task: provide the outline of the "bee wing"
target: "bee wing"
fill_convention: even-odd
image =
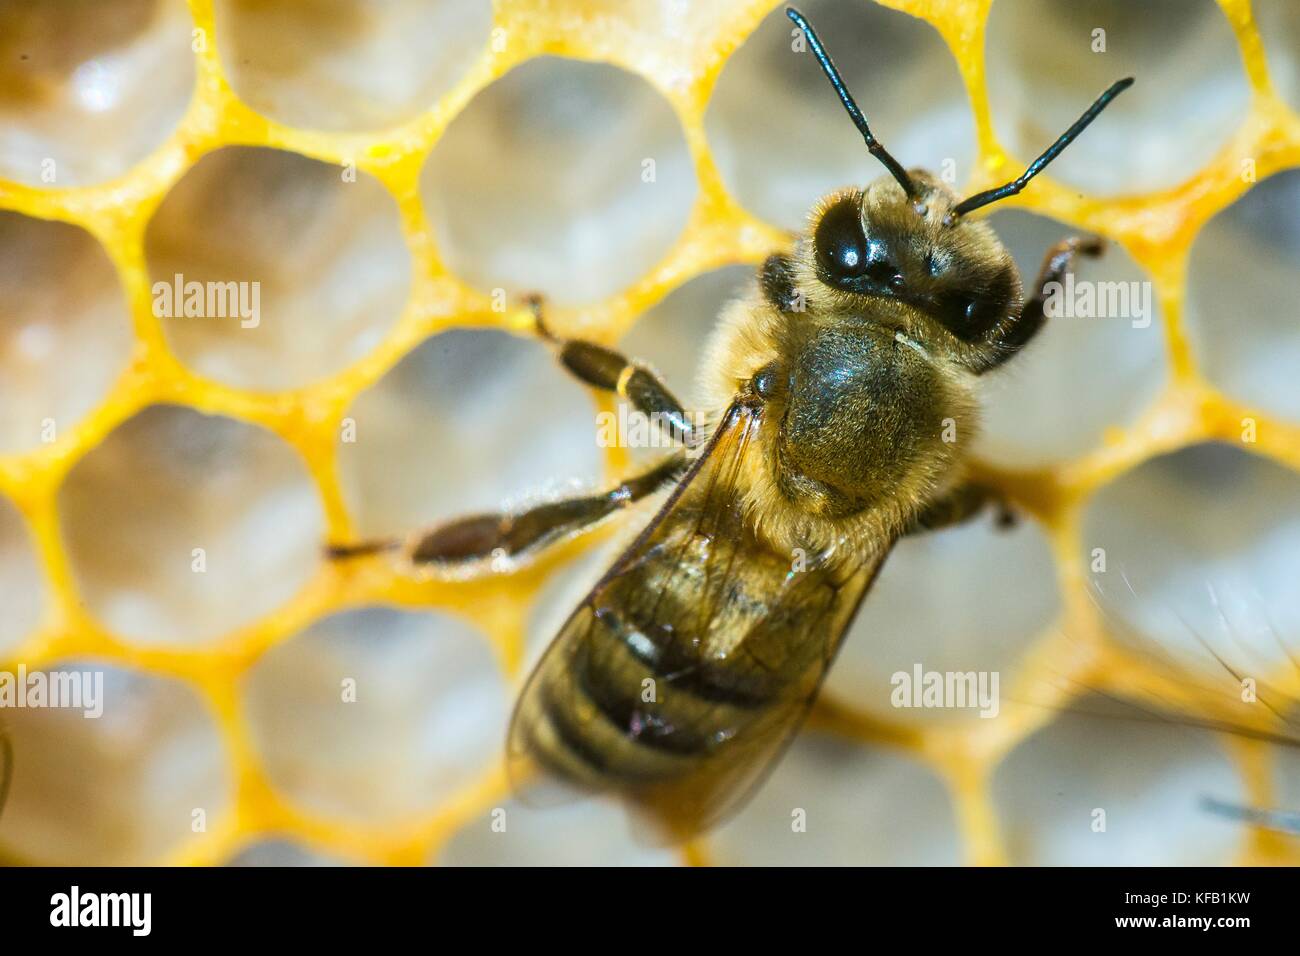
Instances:
[[[712,439],[657,514],[574,611],[531,676],[516,707],[506,750],[515,780],[522,765],[536,766],[584,790],[616,792],[681,839],[707,828],[738,807],[771,768],[805,718],[847,628],[884,559],[884,551],[869,565],[843,571],[817,567],[796,571],[795,556],[775,554],[755,537],[737,481],[749,462],[763,410],[737,401],[730,407]]]

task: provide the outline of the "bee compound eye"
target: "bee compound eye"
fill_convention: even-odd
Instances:
[[[866,243],[859,215],[858,203],[849,197],[832,205],[823,215],[815,231],[814,240],[818,263],[827,276],[833,281],[857,278],[865,274],[868,265]]]
[[[952,296],[942,308],[938,316],[940,322],[961,340],[969,342],[974,341],[989,331],[999,318],[998,303],[987,297],[960,294]]]

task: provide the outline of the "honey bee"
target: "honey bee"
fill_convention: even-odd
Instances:
[[[989,225],[968,214],[1018,192],[1088,126],[1133,79],[1117,81],[1016,180],[962,199],[927,171],[904,169],[873,135],[812,27],[798,11],[787,10],[886,176],[822,199],[790,252],[768,255],[748,296],[725,309],[701,363],[708,407],[702,428],[649,368],[599,344],[553,336],[537,311],[539,332],[555,347],[561,365],[586,385],[615,393],[680,440],[670,456],[603,493],[548,503],[517,514],[480,514],[452,521],[402,542],[379,542],[334,548],[336,558],[401,547],[412,566],[445,574],[494,557],[520,560],[657,492],[665,497],[655,513],[572,613],[523,688],[508,732],[507,757],[512,766],[535,765],[582,790],[616,793],[681,840],[709,828],[743,803],[799,729],[858,609],[898,537],[963,521],[1000,498],[967,478],[965,443],[944,439],[952,422],[972,433],[977,413],[976,380],[1016,355],[1045,324],[1043,285],[1061,280],[1079,255],[1100,255],[1100,239],[1070,239],[1050,250],[1031,297],[1025,302],[1014,262]]]

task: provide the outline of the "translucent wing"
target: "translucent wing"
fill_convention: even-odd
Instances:
[[[516,709],[509,736],[508,755],[513,766],[528,760],[581,789],[616,792],[665,825],[678,840],[709,827],[742,803],[783,750],[803,720],[861,600],[884,560],[884,552],[868,566],[835,570],[816,566],[794,571],[795,556],[775,553],[754,536],[736,481],[750,462],[762,409],[738,401],[731,406],[712,439],[653,520],[574,611],[528,681]]]

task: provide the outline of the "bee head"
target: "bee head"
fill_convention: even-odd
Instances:
[[[954,359],[978,372],[996,363],[996,334],[1020,307],[1021,284],[1011,258],[987,224],[965,219],[967,213],[1018,193],[1061,153],[1133,79],[1116,81],[1074,123],[1015,180],[960,200],[943,182],[921,171],[908,171],[877,141],[810,23],[796,9],[787,8],[787,15],[803,33],[808,45],[870,151],[889,172],[864,189],[834,194],[815,212],[812,233],[814,267],[820,281],[838,292],[898,300],[909,305],[951,335],[945,341]]]
[[[977,370],[993,363],[1002,327],[1016,316],[1021,306],[1021,283],[1013,260],[987,223],[953,215],[959,198],[944,184],[918,169],[909,172],[910,195],[891,176],[883,176],[863,189],[844,190],[827,198],[814,213],[811,231],[811,250],[817,281],[837,292],[894,301],[910,307],[909,314],[922,316],[933,326],[924,337],[930,346],[944,348],[953,360]]]

